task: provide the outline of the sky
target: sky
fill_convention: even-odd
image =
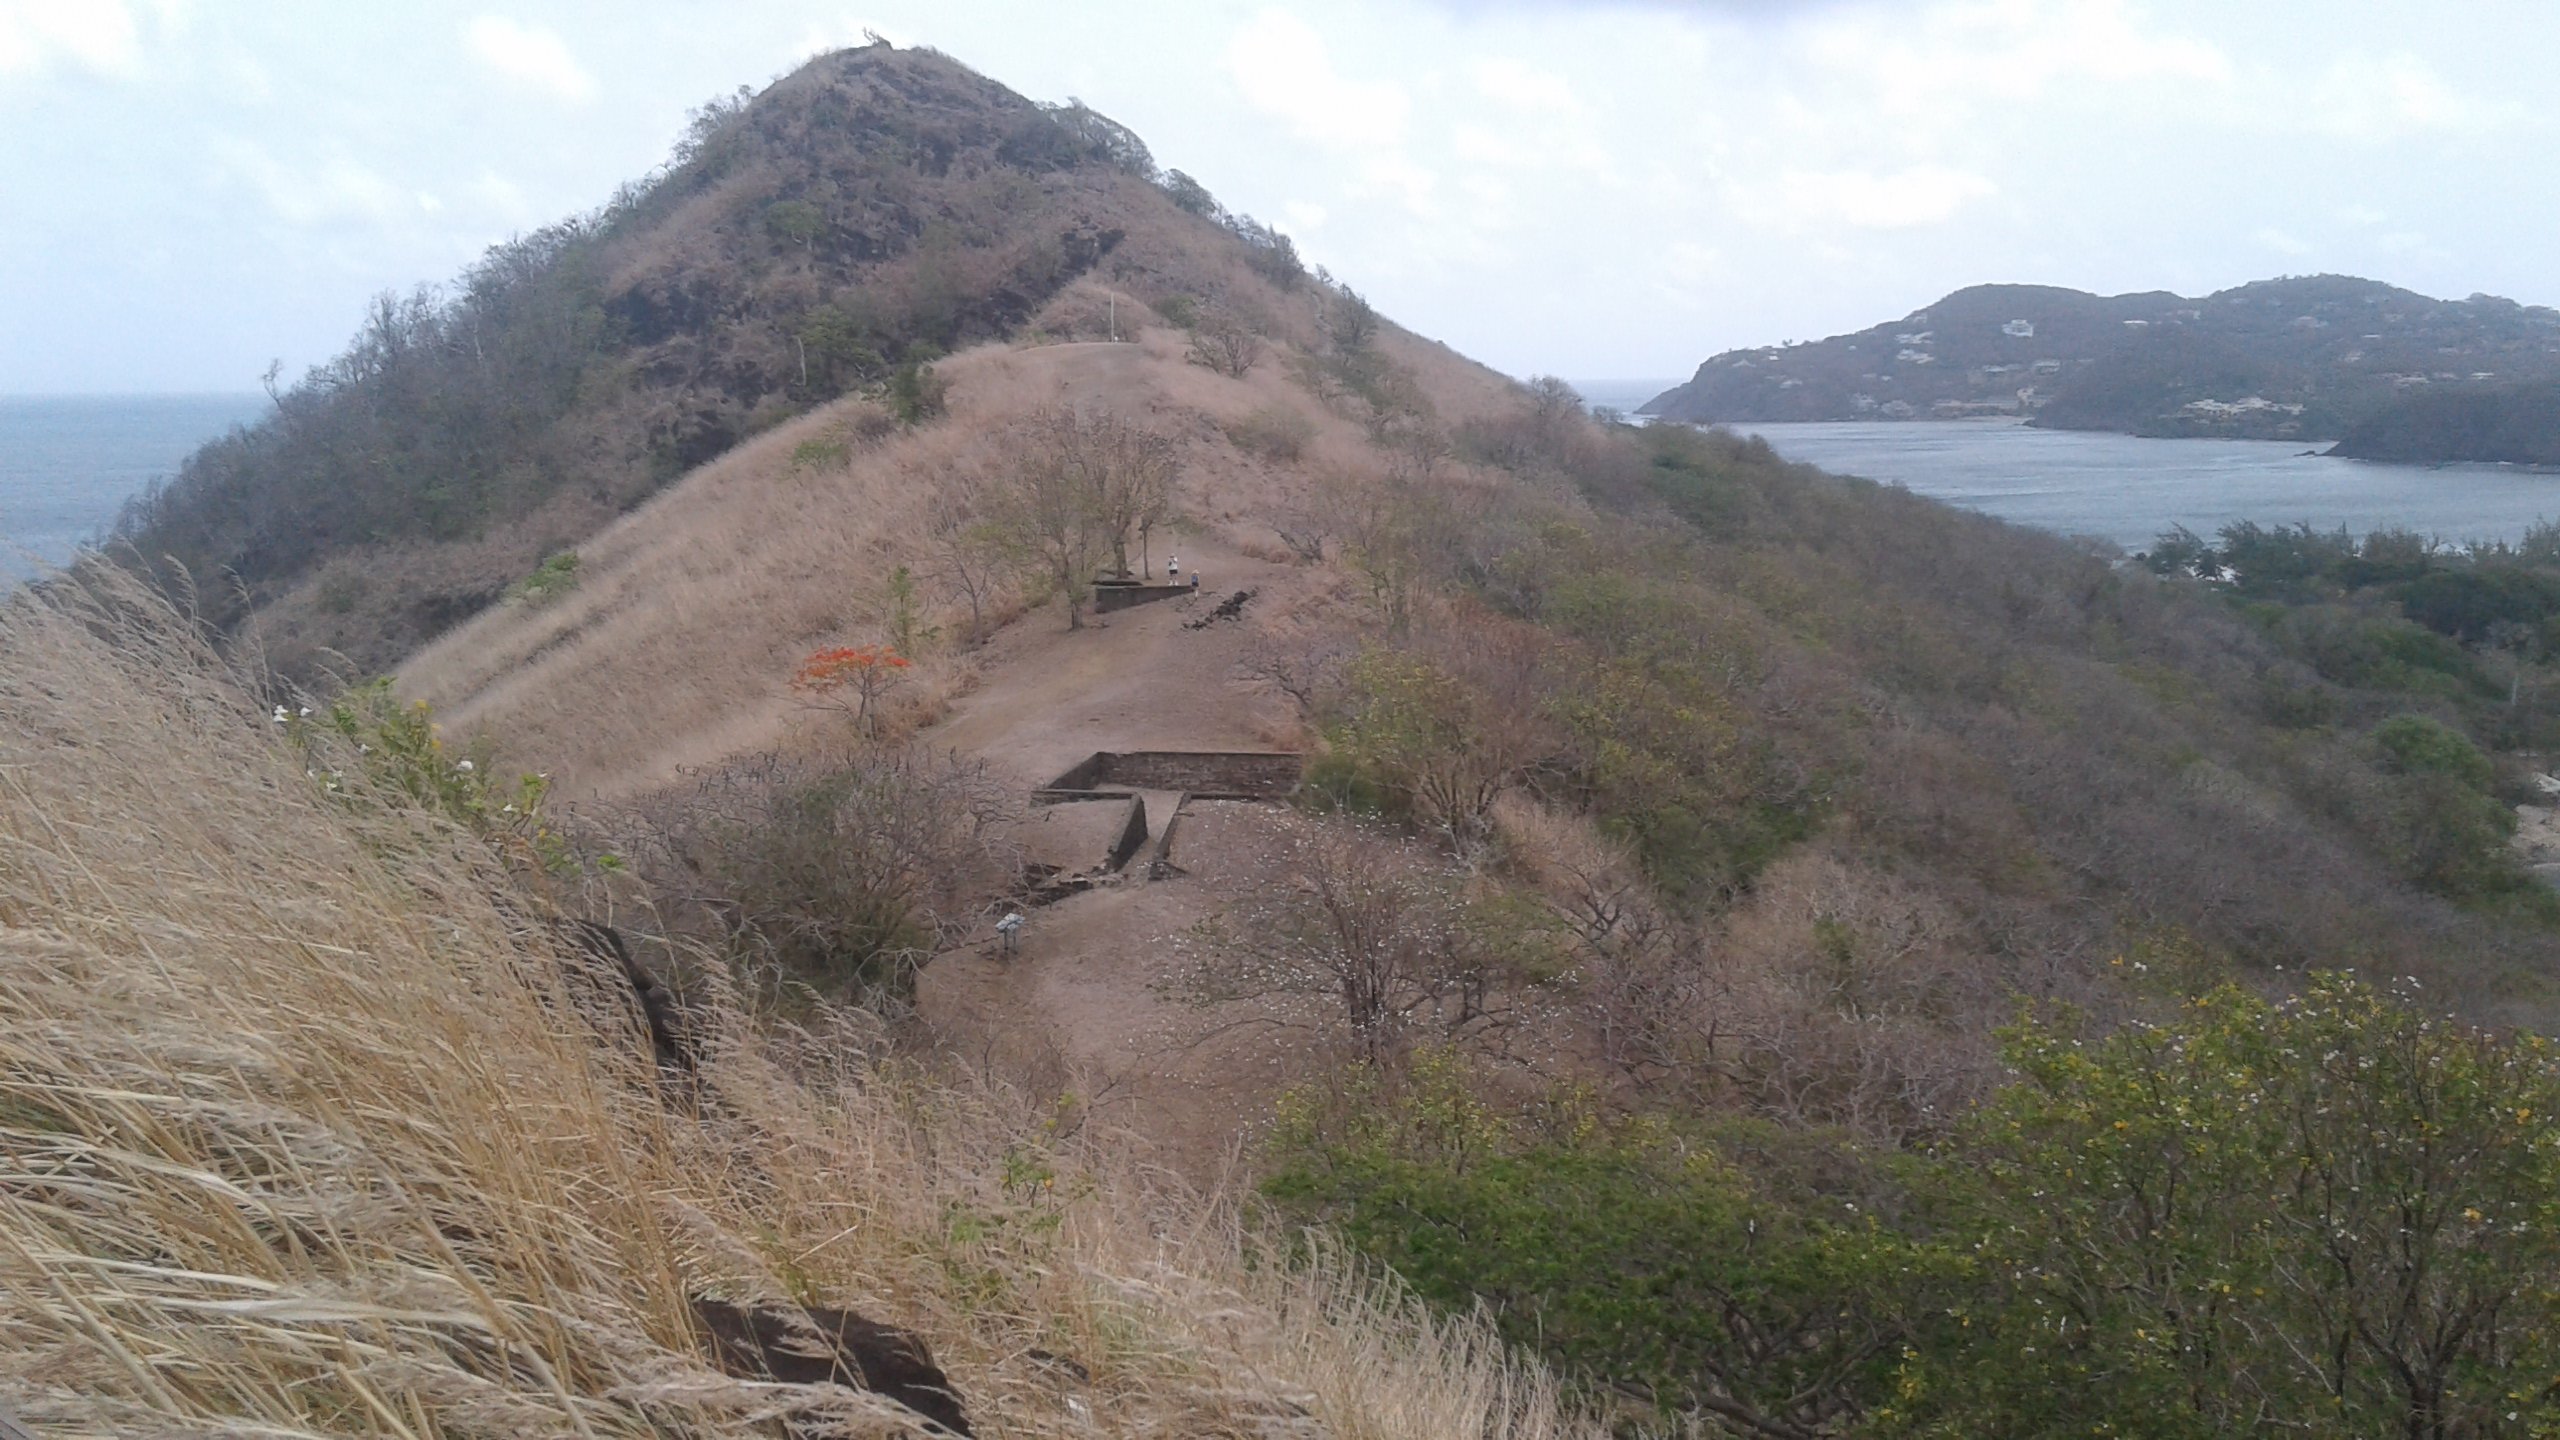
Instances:
[[[2201,293],[2279,274],[2350,272],[2453,298],[2479,292],[2560,304],[2559,0],[1301,0],[1092,0],[480,0],[349,5],[340,0],[0,0],[0,394],[246,391],[274,359],[290,378],[341,349],[371,294],[449,279],[492,243],[593,206],[664,159],[690,108],[875,32],[900,45],[933,45],[1035,100],[1079,99],[1127,125],[1234,209],[1267,220],[1400,322],[1518,376],[1677,377],[1716,351],[1861,330],[1983,281]]]

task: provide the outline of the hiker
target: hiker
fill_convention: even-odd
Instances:
[[[1168,556],[1167,571],[1170,583],[1181,584],[1181,567],[1178,557]]]
[[[1008,958],[1017,954],[1019,934],[1024,924],[1024,918],[1019,912],[1009,912],[996,922],[995,928],[1001,937],[1003,952]]]
[[[1201,583],[1201,577],[1196,568],[1192,575],[1189,583],[1190,587],[1195,593],[1200,589]]]

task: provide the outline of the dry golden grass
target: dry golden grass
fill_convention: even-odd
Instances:
[[[986,1434],[1251,1434],[1309,1424],[1332,1436],[1548,1436],[1578,1433],[1544,1377],[1507,1357],[1478,1322],[1438,1320],[1335,1263],[1274,1264],[1230,1211],[1109,1164],[1103,1144],[1037,1124],[998,1096],[871,1068],[818,1034],[761,1038],[715,994],[706,1003],[705,1120],[665,1109],[633,1026],[556,938],[545,908],[473,837],[381,798],[332,798],[244,686],[164,615],[127,596],[120,610],[65,616],[18,600],[0,610],[0,1399],[43,1435],[766,1435],[776,1413],[833,1414],[882,1434],[898,1420],[875,1396],[727,1380],[693,1350],[686,1295],[782,1296],[849,1305],[927,1336]],[[1034,1362],[1034,1347],[1076,1359],[1088,1380]]]
[[[842,462],[805,459],[854,432],[866,402],[845,400],[746,442],[582,544],[578,588],[541,609],[502,604],[419,651],[399,672],[403,693],[430,700],[451,726],[500,735],[512,753],[555,774],[567,794],[627,795],[667,780],[677,768],[784,741],[804,715],[786,689],[792,666],[812,648],[885,639],[886,579],[902,563],[924,578],[931,623],[956,636],[967,612],[954,593],[935,585],[926,519],[956,478],[1002,472],[1006,423],[1046,403],[1104,404],[1178,437],[1184,464],[1177,503],[1193,532],[1179,543],[1205,561],[1221,552],[1277,554],[1270,525],[1319,469],[1374,473],[1384,465],[1358,427],[1309,401],[1275,360],[1237,381],[1183,362],[1180,334],[1157,327],[1130,344],[1077,343],[1018,350],[986,346],[944,362],[951,387],[947,418],[876,442],[853,442]],[[1392,332],[1387,339],[1450,407],[1501,404],[1500,378]],[[1299,463],[1276,463],[1237,450],[1223,428],[1279,408],[1317,422]]]

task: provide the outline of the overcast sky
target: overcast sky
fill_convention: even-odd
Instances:
[[[596,204],[662,159],[691,106],[876,30],[900,44],[931,44],[1035,99],[1079,98],[1128,125],[1235,208],[1266,219],[1401,321],[1515,374],[1672,377],[1716,350],[1863,329],[1968,283],[2006,281],[2196,293],[2277,274],[2339,270],[2456,298],[2477,291],[2560,304],[2560,0],[1652,0],[1307,0],[1303,3],[818,0],[487,0],[389,5],[248,0],[0,0],[0,393],[249,390],[271,357],[295,374],[339,349],[370,293],[449,277],[490,243]]]

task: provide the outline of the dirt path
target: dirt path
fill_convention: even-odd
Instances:
[[[1305,581],[1293,568],[1209,549],[1199,560],[1208,579],[1199,597],[1155,602],[1108,616],[1088,616],[1085,629],[1067,633],[1055,608],[1014,625],[984,651],[985,682],[919,738],[923,743],[980,755],[1028,786],[1044,782],[1095,750],[1260,748],[1279,720],[1268,702],[1233,676],[1261,610],[1269,610]],[[1259,591],[1241,619],[1192,630],[1184,628],[1238,588]]]
[[[1016,956],[1002,957],[990,931],[932,961],[919,982],[919,1010],[945,1045],[974,1064],[989,1065],[1036,1093],[1071,1093],[1090,1104],[1097,1119],[1140,1131],[1168,1162],[1202,1176],[1214,1175],[1241,1137],[1268,1115],[1279,1088],[1307,1072],[1306,1033],[1267,1023],[1274,1018],[1254,1002],[1202,1003],[1195,980],[1223,915],[1285,868],[1279,858],[1302,821],[1282,807],[1222,804],[1185,812],[1185,848],[1217,851],[1217,863],[1195,875],[1148,881],[1143,856],[1114,881],[1031,913]],[[1267,748],[1286,723],[1276,704],[1234,674],[1265,616],[1285,607],[1307,572],[1190,542],[1180,552],[1207,576],[1201,598],[1144,605],[1067,634],[1054,610],[1018,625],[988,648],[984,683],[919,740],[985,757],[1027,791],[1097,750]],[[1236,589],[1257,589],[1241,620],[1186,629]],[[1148,794],[1150,840],[1163,832],[1175,796]]]
[[[1190,876],[1107,885],[1032,912],[1015,955],[1006,958],[991,938],[944,954],[927,967],[919,984],[919,1007],[946,1044],[974,1065],[990,1066],[1038,1095],[1073,1094],[1101,1122],[1141,1135],[1161,1161],[1210,1180],[1268,1119],[1280,1090],[1313,1074],[1322,1056],[1306,1003],[1294,997],[1213,998],[1228,970],[1225,959],[1242,941],[1237,905],[1263,891],[1314,822],[1282,806],[1214,801],[1185,812],[1185,847],[1214,861]]]

